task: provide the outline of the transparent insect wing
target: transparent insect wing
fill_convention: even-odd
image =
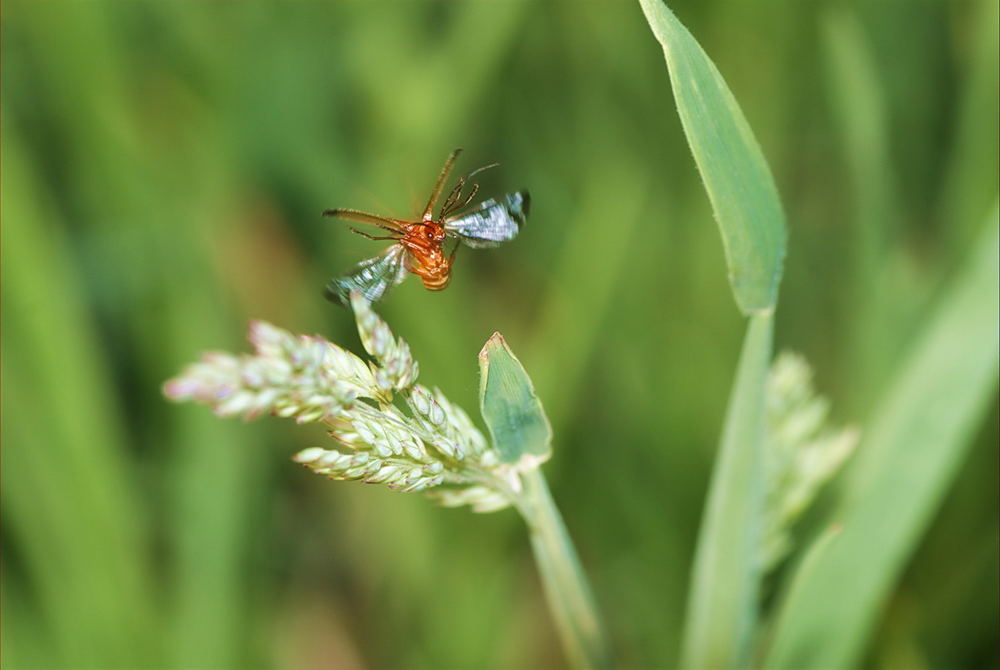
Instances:
[[[371,302],[378,301],[389,289],[403,281],[407,274],[405,259],[408,252],[400,245],[395,244],[379,255],[361,262],[343,276],[331,279],[326,288],[326,295],[330,300],[346,306],[350,304],[350,291],[355,290],[360,292]]]
[[[490,199],[483,202],[475,209],[459,216],[447,218],[444,223],[445,229],[462,240],[468,246],[474,248],[483,248],[494,247],[505,241],[512,239],[518,234],[520,226],[524,224],[529,209],[530,199],[526,190],[507,194],[498,200]]]

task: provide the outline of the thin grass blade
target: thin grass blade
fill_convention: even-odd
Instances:
[[[729,668],[742,667],[755,623],[759,576],[758,563],[763,501],[763,480],[762,454],[764,435],[764,398],[772,346],[773,316],[767,313],[751,316],[730,400],[717,463],[713,475],[696,551],[687,611],[687,626],[683,642],[681,668]]]
[[[910,321],[903,316],[915,308],[908,293],[901,296],[898,289],[899,249],[889,245],[897,230],[896,212],[900,212],[889,145],[889,115],[887,94],[880,82],[870,40],[851,8],[838,7],[829,10],[823,18],[820,34],[826,68],[826,81],[832,114],[849,180],[850,221],[847,230],[854,271],[845,275],[852,278],[851,300],[855,307],[849,324],[850,370],[852,392],[848,400],[851,409],[866,413],[880,384],[886,379],[897,360],[885,352],[894,352]]]

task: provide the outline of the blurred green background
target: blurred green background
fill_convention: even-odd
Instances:
[[[6,0],[2,14],[3,395],[2,655],[3,668],[559,668],[564,662],[542,597],[522,522],[511,510],[486,516],[436,508],[423,497],[320,478],[288,461],[292,452],[327,440],[322,430],[267,418],[251,424],[216,420],[205,408],[167,404],[160,384],[207,348],[244,351],[247,320],[260,317],[295,332],[317,332],[360,352],[349,313],[322,301],[325,280],[382,248],[319,216],[326,207],[355,207],[403,217],[418,211],[448,151],[465,146],[459,173],[497,159],[504,167],[482,175],[486,196],[526,186],[534,196],[530,220],[516,241],[498,250],[461,252],[449,290],[430,294],[413,278],[387,296],[379,310],[420,359],[423,378],[472,411],[476,406],[478,349],[494,330],[502,331],[533,377],[555,427],[555,457],[545,469],[606,617],[623,668],[668,668],[676,657],[695,536],[743,329],[728,287],[719,236],[675,112],[661,50],[634,2],[365,2],[125,3]],[[997,2],[674,2],[670,3],[723,72],[765,150],[788,213],[790,244],[777,324],[777,345],[806,353],[839,421],[862,424],[941,289],[962,261],[997,195]],[[998,615],[997,415],[995,406],[884,612],[865,667],[995,668]]]

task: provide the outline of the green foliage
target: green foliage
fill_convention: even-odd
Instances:
[[[771,347],[772,323],[785,239],[780,203],[760,148],[720,74],[688,31],[660,1],[639,0],[651,27],[664,49],[680,117],[721,227],[734,292],[744,313],[764,312],[752,319],[739,366],[695,556],[681,666],[695,668],[738,668],[750,664],[751,643],[758,634],[759,582],[762,571],[784,553],[779,529],[801,513],[811,495],[793,505],[794,517],[785,512],[787,496],[762,495],[763,482],[775,477],[762,464],[772,465],[782,444],[780,430],[766,437],[763,423],[766,367]],[[992,224],[983,246],[983,260],[971,273],[972,288],[956,292],[929,343],[915,355],[914,367],[889,402],[886,420],[877,415],[871,446],[863,453],[845,498],[849,511],[852,492],[859,496],[861,511],[847,516],[848,531],[834,539],[822,536],[822,551],[809,552],[800,580],[790,590],[794,597],[775,636],[772,667],[853,667],[871,633],[877,605],[910,548],[967,441],[968,428],[995,387],[997,356],[997,225]],[[841,105],[859,183],[866,185],[865,172],[882,158],[878,115],[858,113],[850,104]],[[869,74],[862,42],[850,21],[831,18],[828,41],[836,84],[845,91],[844,78]],[[859,189],[863,225],[874,229],[877,217],[889,214],[888,186]],[[843,439],[830,442],[844,444],[822,472],[811,479],[802,468],[784,488],[810,490],[833,473],[851,446]],[[890,518],[894,528],[862,578],[851,579],[860,561],[871,561],[866,546]],[[869,265],[879,245],[878,233],[861,233],[862,280],[879,276]],[[952,346],[959,329],[982,357],[967,357],[963,366],[952,358],[962,354]],[[925,469],[906,465],[915,440],[939,456],[925,459]],[[862,316],[876,324],[885,301],[861,297],[868,309]],[[868,77],[861,101],[877,108],[878,93]],[[921,414],[922,407],[948,405],[948,412]],[[756,268],[749,283],[741,276],[743,268]],[[864,124],[865,116],[875,116],[875,124]],[[831,450],[813,451],[812,460]],[[761,545],[769,547],[759,563]]]
[[[664,50],[678,111],[722,233],[731,287],[740,308],[751,317],[731,395],[717,463],[714,470],[693,568],[681,665],[689,668],[743,667],[757,621],[757,603],[761,571],[760,554],[765,523],[766,450],[765,402],[773,336],[773,317],[785,252],[784,216],[773,179],[759,145],[722,76],[694,38],[661,0],[640,0],[648,22]]]
[[[486,423],[501,462],[513,465],[517,469],[536,467],[551,456],[552,428],[528,376],[500,333],[495,333],[486,343],[479,355],[480,369],[480,405],[482,417]]]
[[[771,173],[757,141],[735,99],[715,66],[697,42],[661,0],[639,0],[650,26],[664,50],[678,111],[692,152],[709,195],[722,236],[732,290],[738,304],[745,314],[774,309],[776,304],[785,253],[786,235],[783,211]]]
[[[995,207],[972,253],[926,324],[873,419],[834,517],[844,530],[812,558],[784,606],[766,666],[774,668],[801,667],[856,668],[887,594],[927,524],[969,446],[969,439],[996,390],[1000,324],[1000,212]]]
[[[10,0],[3,5],[2,280],[2,660],[3,668],[194,667],[556,668],[562,658],[515,513],[476,516],[375,487],[335,484],[289,463],[288,454],[328,440],[319,427],[266,419],[247,425],[162,401],[161,382],[204,349],[242,350],[247,321],[260,319],[361,349],[349,320],[319,296],[328,277],[381,249],[318,215],[341,203],[404,217],[419,209],[445,153],[463,145],[470,165],[501,161],[505,168],[483,176],[484,197],[528,187],[533,197],[531,218],[516,241],[501,249],[458,255],[452,284],[437,294],[405,282],[379,308],[420,357],[425,384],[444,388],[457,406],[475,408],[474,357],[489,334],[500,329],[516,347],[549,416],[557,444],[546,475],[604,610],[620,667],[670,667],[678,653],[695,539],[742,334],[705,196],[650,27],[634,3],[194,3]],[[715,3],[675,0],[670,5],[719,68],[765,151],[789,218],[790,243],[775,326],[777,345],[802,351],[831,402],[833,423],[859,426],[869,446],[876,410],[950,274],[960,268],[997,190],[997,2],[982,0],[958,3]],[[995,497],[996,410],[983,423],[969,418],[970,443],[947,456],[962,467],[944,482],[880,596],[857,666],[880,668],[904,651],[930,667],[995,667],[997,616]],[[801,517],[794,538],[813,538],[838,520],[820,509]],[[802,544],[773,578],[779,595],[802,560]],[[957,330],[954,351],[972,350],[965,331]],[[881,532],[856,540],[878,545]]]
[[[33,607],[50,621],[46,658],[57,667],[75,664],[120,668],[132,667],[153,650],[150,627],[153,594],[140,519],[130,503],[138,495],[127,473],[125,439],[113,400],[108,368],[102,360],[97,336],[68,275],[68,243],[51,209],[45,207],[19,141],[4,141],[2,182],[4,231],[3,280],[4,401],[3,500],[7,522],[16,529],[19,550],[34,588]],[[15,357],[6,354],[9,347],[20,353]],[[33,649],[25,659],[31,663]]]

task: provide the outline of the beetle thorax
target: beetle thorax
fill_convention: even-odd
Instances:
[[[429,250],[435,247],[439,247],[444,242],[446,235],[445,228],[434,221],[422,221],[413,223],[408,226],[402,241],[404,245],[413,250]]]

